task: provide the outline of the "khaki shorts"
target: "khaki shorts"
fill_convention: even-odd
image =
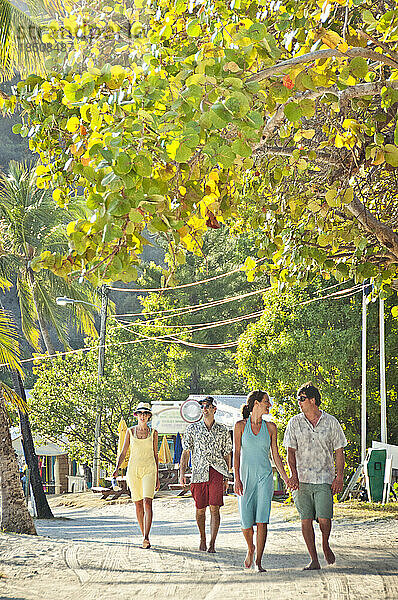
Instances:
[[[331,485],[326,483],[322,484],[300,483],[299,485],[299,489],[292,492],[294,502],[300,516],[301,520],[308,519],[333,519],[333,498],[331,490]]]

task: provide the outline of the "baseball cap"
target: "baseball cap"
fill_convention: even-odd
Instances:
[[[216,407],[217,405],[217,403],[215,399],[211,396],[206,396],[208,397],[203,398],[197,402],[199,402],[199,404],[208,403]]]

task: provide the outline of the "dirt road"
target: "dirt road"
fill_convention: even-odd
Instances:
[[[393,519],[356,522],[335,521],[331,543],[338,559],[335,566],[322,568],[320,572],[303,572],[302,567],[308,562],[298,521],[286,521],[278,515],[272,519],[263,563],[268,573],[260,574],[242,567],[245,554],[244,544],[234,504],[230,501],[224,512],[215,555],[197,551],[198,540],[192,502],[189,498],[162,498],[154,502],[155,518],[151,550],[142,550],[131,504],[105,506],[101,508],[55,509],[57,520],[37,522],[39,537],[0,534],[0,600],[126,600],[134,597],[181,600],[192,598],[203,600],[265,599],[348,600],[398,600],[398,521]]]

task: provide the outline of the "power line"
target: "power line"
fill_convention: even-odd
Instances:
[[[138,321],[128,322],[124,322],[124,324],[119,324],[112,328],[112,330],[122,327],[127,330],[131,327],[138,326],[142,327],[149,326],[153,322],[167,319],[173,317],[195,312],[211,307],[241,299],[271,290],[271,286],[243,294],[199,305],[194,305],[183,307],[179,309],[169,309],[175,311],[181,311],[176,315],[168,315],[146,320],[143,322]],[[161,325],[156,322],[156,327],[169,327],[186,328],[193,327],[196,325]],[[350,288],[334,293],[337,294],[343,294],[349,292],[355,288]],[[153,313],[137,313],[137,316],[144,318],[148,314],[155,314]],[[322,291],[335,288],[343,283],[341,283],[323,289]],[[314,301],[319,298],[314,298],[313,301]],[[327,296],[332,298],[332,295]],[[161,314],[163,310],[158,313]]]
[[[162,342],[171,343],[179,343],[188,346],[197,348],[210,349],[223,349],[231,347],[237,346],[239,342],[238,341],[228,342],[221,344],[200,344],[186,341],[179,338],[172,337],[169,341],[169,339],[155,338],[157,340]],[[152,339],[147,336],[139,332],[134,332],[134,334],[143,337],[147,339]]]
[[[351,296],[362,291],[362,284],[358,284],[348,289],[341,290],[325,296],[313,298],[308,300],[296,303],[291,307],[307,305],[311,303],[328,299],[339,299]],[[33,362],[36,360],[41,360],[55,358],[75,354],[79,352],[87,352],[93,350],[98,350],[99,344],[91,346],[60,353],[40,355],[27,359],[21,360],[21,364]],[[235,322],[238,322],[259,316],[266,311],[262,310],[257,312],[214,323],[205,324],[192,330],[187,331],[186,333],[218,327]],[[105,344],[106,348],[110,347],[127,345],[144,342],[145,340],[135,340],[119,342]],[[147,340],[160,341],[164,339],[172,338],[176,334],[166,334],[162,336],[152,336],[147,338]],[[2,363],[0,367],[8,366],[7,363]]]
[[[118,319],[121,317],[138,317],[145,320],[146,325],[156,319],[146,319],[147,316],[154,315],[162,315],[156,318],[157,321],[175,316],[172,314],[167,314],[163,316],[166,313],[178,313],[178,316],[191,312],[195,312],[223,304],[246,298],[258,294],[263,293],[272,289],[273,288],[269,287],[230,297],[211,301],[207,303],[184,306],[178,308],[166,309],[156,311],[132,313],[117,314],[113,316]],[[340,283],[329,286],[318,291],[317,294],[342,285],[346,282],[340,282]],[[124,323],[131,326],[137,323],[135,322],[129,322],[125,321]],[[118,325],[111,329],[115,329],[119,327]]]
[[[270,287],[260,289],[230,297],[201,304],[190,305],[172,309],[166,309],[163,311],[155,311],[147,313],[134,313],[123,315],[113,315],[117,318],[121,316],[136,316],[145,319],[147,315],[162,315],[156,319],[157,320],[161,320],[173,317],[173,314],[162,316],[164,312],[169,312],[178,313],[178,316],[188,313],[192,313],[209,308],[249,297],[258,294],[262,293],[271,289]],[[145,320],[145,323],[156,321],[155,318]],[[128,325],[133,325],[137,322],[127,322]],[[113,328],[115,329],[120,326],[118,325]]]
[[[239,341],[229,342],[222,344],[212,345],[198,344],[184,340],[175,337],[175,334],[170,334],[162,336],[147,336],[139,332],[133,331],[134,335],[140,336],[148,340],[155,340],[168,343],[176,343],[198,348],[211,349],[218,349],[236,346],[238,345]],[[294,304],[294,306],[306,305],[318,301],[316,300],[334,299],[334,300],[352,296],[362,290],[362,284],[357,284],[351,288],[338,291],[319,298],[314,298]],[[243,320],[247,320],[256,316],[260,316],[266,311],[262,310],[242,317],[237,317],[227,320],[215,322],[200,324],[190,327],[196,327],[185,333],[193,333],[194,331],[198,331],[242,321]],[[335,284],[328,289],[336,288]],[[148,325],[145,323],[139,323],[139,325]],[[141,340],[134,340],[131,343],[137,342]],[[125,344],[129,342],[124,342],[121,344]],[[174,326],[178,328],[180,326]]]
[[[123,288],[119,288],[111,286],[110,285],[108,289],[116,291],[125,292],[141,293],[162,292],[176,290],[195,286],[208,283],[215,280],[225,277],[237,272],[243,272],[243,270],[240,266],[236,268],[223,274],[221,274],[205,279],[196,282],[192,282],[171,287],[151,288],[141,289]],[[255,263],[256,265],[264,261],[266,258],[256,259]]]

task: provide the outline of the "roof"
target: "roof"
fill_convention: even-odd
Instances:
[[[65,437],[56,443],[43,437],[38,438],[34,436],[34,441],[35,451],[38,456],[55,456],[67,454],[67,450],[65,446],[67,441]],[[12,445],[17,455],[21,456],[23,455],[22,436],[20,429],[16,427],[12,427],[10,430]]]

